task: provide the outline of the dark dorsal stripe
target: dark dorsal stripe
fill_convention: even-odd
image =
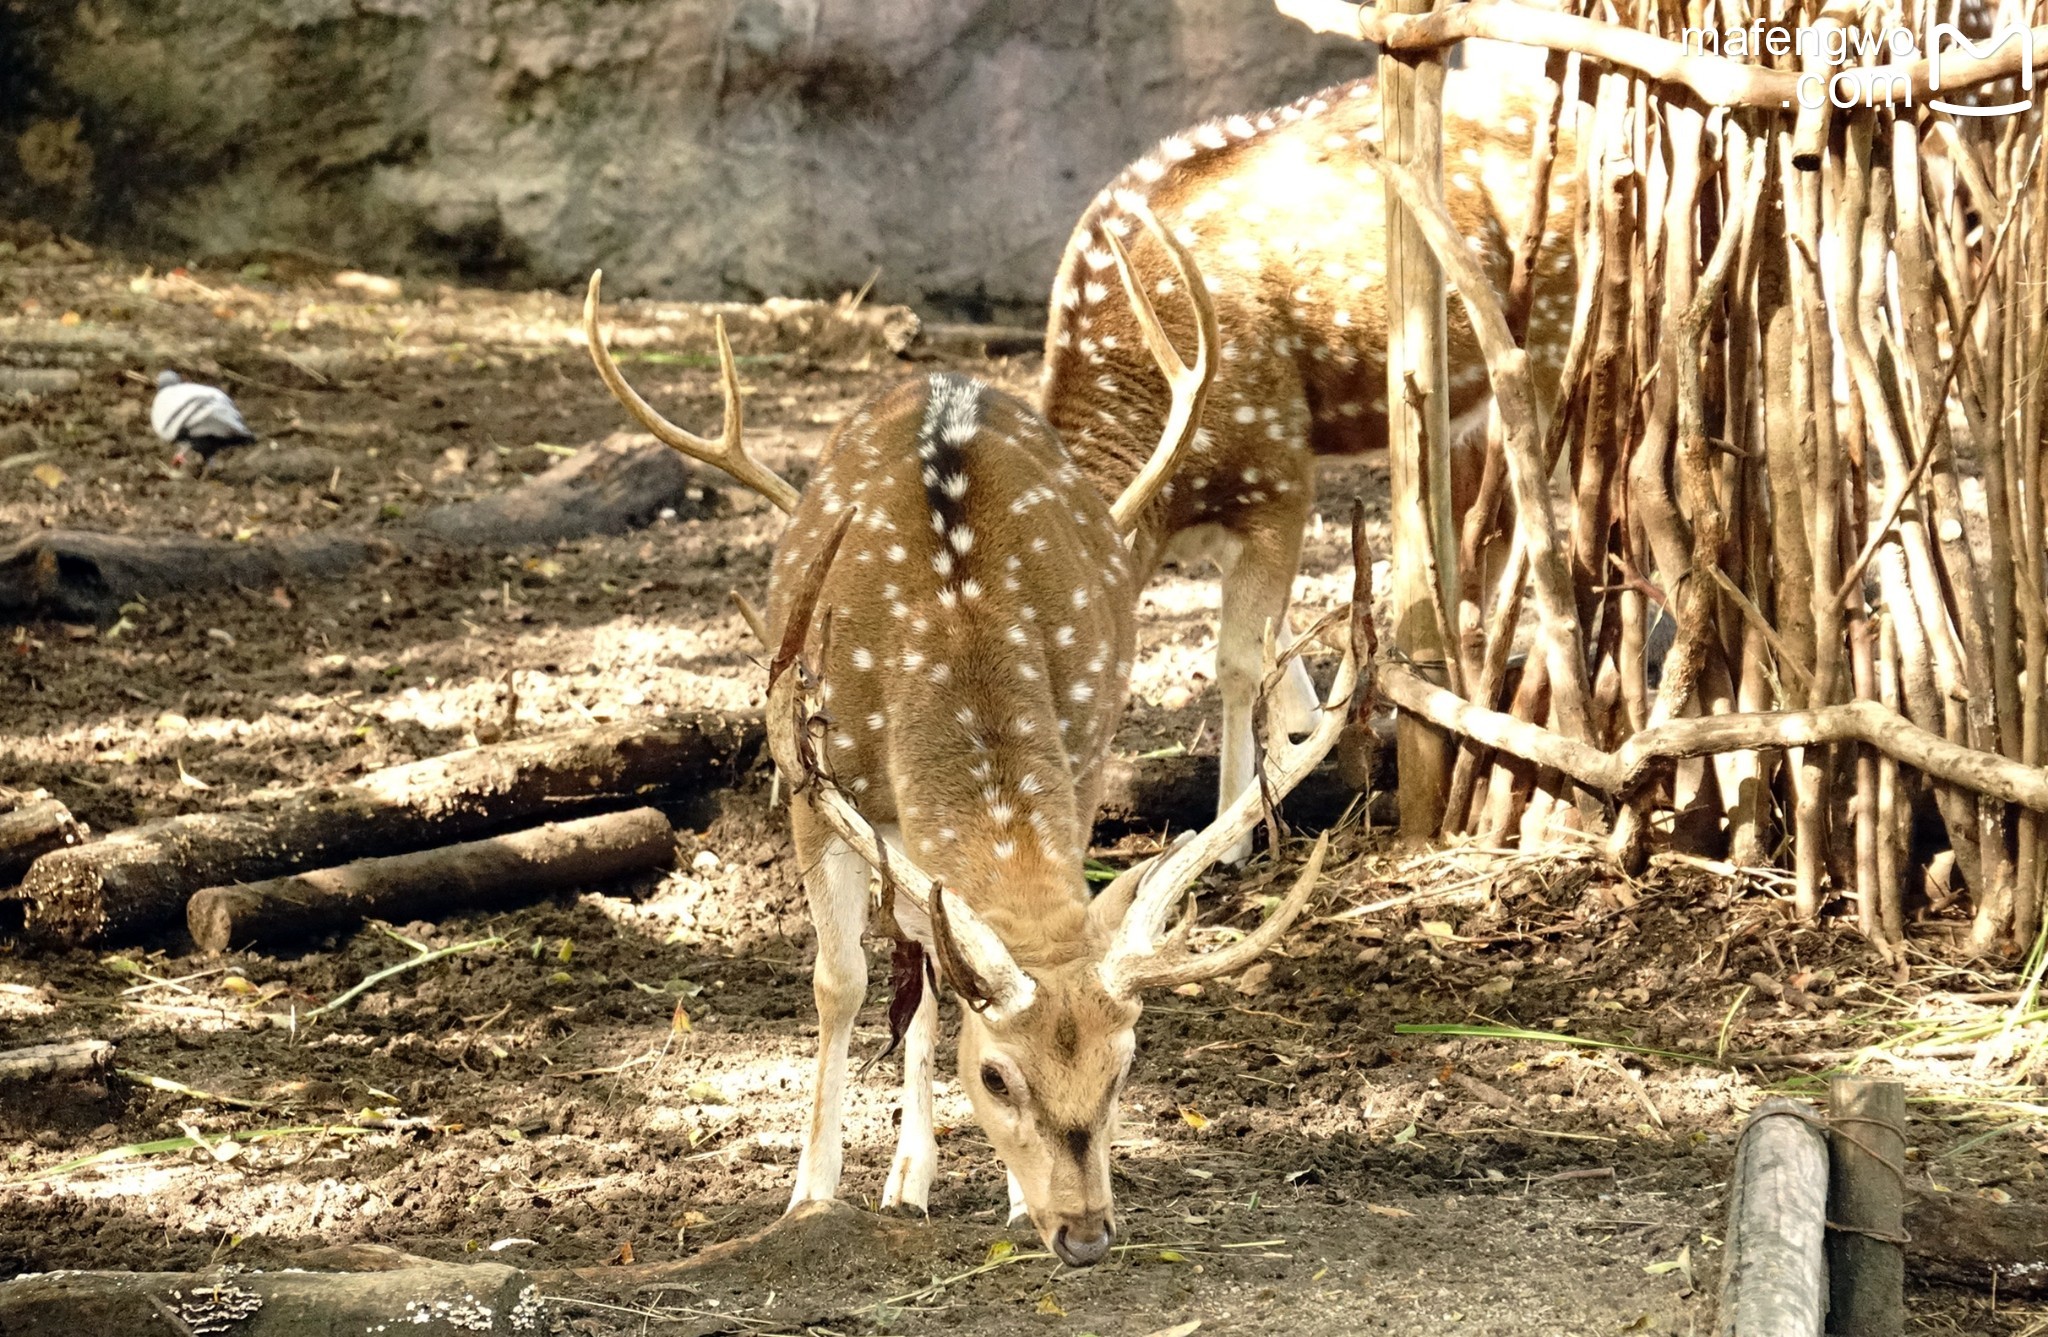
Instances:
[[[939,544],[932,563],[945,584],[956,584],[963,576],[975,537],[967,521],[965,501],[970,482],[965,448],[979,430],[984,386],[979,380],[954,373],[932,373],[927,379],[926,411],[917,439],[922,481],[929,508],[928,518]]]

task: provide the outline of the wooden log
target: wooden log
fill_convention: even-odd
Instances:
[[[52,850],[83,842],[85,832],[63,803],[40,792],[21,801],[11,811],[0,813],[0,886],[13,885],[37,858]]]
[[[107,1071],[112,1061],[115,1046],[104,1040],[92,1039],[41,1044],[0,1053],[0,1085],[46,1080],[51,1078],[100,1075]]]
[[[1907,1262],[1916,1281],[1935,1281],[1981,1289],[2000,1296],[2048,1297],[2048,1207],[1946,1193],[1918,1197],[1905,1212]]]
[[[320,533],[243,543],[172,534],[113,534],[60,530],[37,532],[0,552],[0,621],[42,618],[106,622],[130,599],[241,586],[256,589],[342,579],[372,562],[435,547],[513,549],[587,535],[620,533],[649,524],[665,508],[692,519],[715,513],[722,495],[665,446],[620,433],[507,490],[431,510],[411,524],[390,526],[373,537]]]
[[[1819,1337],[1827,1300],[1824,1241],[1828,1163],[1826,1144],[1810,1106],[1777,1097],[1760,1105],[1741,1130],[1731,1188],[1717,1337]]]
[[[623,533],[649,525],[666,508],[686,519],[704,518],[718,511],[723,494],[701,470],[693,470],[676,451],[646,438],[622,432],[582,450],[518,486],[430,511],[420,518],[417,528],[441,542],[456,546],[495,549],[545,545],[586,535]]]
[[[1139,759],[1111,758],[1104,767],[1102,792],[1095,825],[1097,839],[1114,839],[1127,833],[1203,827],[1215,814],[1219,759],[1213,755],[1182,755]],[[1361,769],[1364,783],[1346,768],[1353,763],[1340,755],[1319,765],[1279,805],[1288,823],[1312,834],[1334,825],[1362,788],[1390,796],[1397,790],[1392,716],[1379,716],[1364,730],[1374,742],[1359,750],[1371,769]]]
[[[1386,435],[1389,448],[1389,488],[1392,643],[1406,660],[1432,666],[1449,663],[1451,631],[1443,611],[1455,605],[1455,593],[1444,582],[1458,553],[1451,511],[1446,278],[1427,240],[1390,177],[1385,183]],[[1378,75],[1384,155],[1441,196],[1443,173],[1442,93],[1446,68],[1442,51],[1384,56]],[[1434,835],[1442,821],[1453,759],[1449,734],[1425,718],[1406,712],[1399,717],[1396,739],[1401,834],[1414,840]],[[1389,12],[1427,13],[1431,0],[1383,0]]]
[[[1903,1240],[1905,1091],[1902,1081],[1843,1076],[1831,1079],[1829,1133],[1830,1156],[1827,1248],[1830,1298],[1828,1332],[1845,1337],[1899,1337],[1905,1325]]]
[[[209,951],[270,945],[360,923],[365,918],[425,919],[462,909],[509,904],[566,890],[603,884],[672,861],[675,840],[668,819],[656,809],[641,808],[542,826],[410,854],[360,860],[341,866],[261,882],[201,889],[187,903],[187,925],[196,944]]]
[[[678,718],[582,729],[460,751],[373,773],[345,787],[304,791],[273,807],[167,818],[115,833],[99,842],[46,854],[31,867],[19,888],[0,895],[0,908],[13,902],[24,936],[33,943],[77,944],[150,932],[176,923],[191,895],[202,888],[268,879],[359,858],[433,848],[541,820],[642,806],[654,798],[682,799],[729,783],[717,773],[750,765],[762,739],[757,721],[706,713]]]
[[[479,1263],[353,1273],[261,1272],[229,1268],[200,1273],[61,1272],[18,1276],[0,1284],[0,1331],[11,1337],[74,1337],[80,1333],[233,1333],[237,1337],[358,1337],[365,1333],[403,1333],[411,1337],[450,1337],[482,1331],[537,1334],[549,1330],[548,1308],[537,1286],[523,1271],[501,1264]]]
[[[222,590],[237,586],[259,589],[337,579],[368,564],[379,553],[381,540],[315,533],[269,542],[234,543],[189,535],[104,534],[87,531],[53,530],[35,532],[0,553],[0,621],[25,621],[41,618],[86,622],[109,621],[125,601],[193,590]]]

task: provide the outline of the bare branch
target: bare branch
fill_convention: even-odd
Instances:
[[[1376,674],[1377,689],[1391,702],[1440,726],[1537,765],[1556,769],[1591,789],[1625,796],[1638,790],[1664,761],[1740,751],[1816,747],[1845,742],[1863,743],[1938,780],[2035,811],[2048,812],[2048,770],[1956,744],[1919,727],[1876,702],[1859,699],[1818,709],[1761,713],[1732,713],[1676,720],[1636,733],[1612,754],[1505,714],[1474,705],[1396,665],[1385,665]]]

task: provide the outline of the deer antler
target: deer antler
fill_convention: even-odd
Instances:
[[[1248,786],[1210,825],[1168,853],[1145,872],[1100,968],[1105,987],[1114,995],[1128,996],[1143,990],[1231,973],[1264,951],[1294,922],[1313,889],[1328,837],[1320,841],[1308,867],[1282,903],[1258,930],[1233,946],[1204,954],[1190,954],[1171,939],[1161,942],[1167,918],[1199,876],[1257,824],[1263,809],[1260,786]],[[1346,707],[1358,683],[1358,663],[1348,646],[1314,731],[1304,740],[1260,761],[1272,769],[1272,789],[1276,799],[1290,792],[1332,749],[1348,718]]]
[[[1113,995],[1130,996],[1148,988],[1173,985],[1235,972],[1264,952],[1294,922],[1312,892],[1327,849],[1327,835],[1320,839],[1305,869],[1279,907],[1258,929],[1233,946],[1198,955],[1185,949],[1186,923],[1169,935],[1166,920],[1202,872],[1256,826],[1266,802],[1267,786],[1256,784],[1247,787],[1211,824],[1191,837],[1183,836],[1166,854],[1121,876],[1108,891],[1131,898],[1099,970],[1105,986]],[[1369,557],[1364,546],[1362,512],[1354,507],[1354,605],[1331,612],[1295,644],[1302,647],[1342,619],[1349,622],[1343,659],[1312,733],[1301,742],[1260,758],[1260,779],[1269,782],[1274,803],[1298,785],[1330,751],[1347,724],[1354,699],[1370,691],[1371,641]]]
[[[1201,954],[1185,948],[1187,921],[1142,957],[1124,960],[1111,975],[1109,961],[1105,961],[1105,986],[1114,994],[1131,995],[1146,989],[1164,987],[1237,973],[1256,961],[1294,922],[1313,890],[1327,855],[1329,834],[1320,834],[1310,856],[1281,905],[1258,928],[1234,944]],[[1144,907],[1133,906],[1134,915]]]
[[[591,356],[604,383],[629,414],[658,440],[690,458],[713,465],[767,499],[786,514],[794,510],[800,493],[788,482],[747,454],[743,444],[741,397],[735,364],[722,316],[716,319],[715,330],[721,368],[724,406],[721,436],[717,442],[699,437],[671,423],[648,404],[626,380],[605,346],[596,321],[602,270],[594,270],[588,286],[582,319]]]
[[[1195,316],[1197,343],[1192,367],[1182,360],[1164,330],[1149,295],[1134,272],[1116,233],[1104,230],[1109,247],[1147,347],[1164,375],[1172,397],[1170,412],[1152,457],[1112,504],[1111,513],[1119,534],[1129,532],[1138,514],[1177,469],[1198,427],[1214,372],[1215,353],[1220,341],[1214,306],[1206,284],[1189,252],[1140,200],[1131,200],[1127,208],[1168,254],[1189,297]]]

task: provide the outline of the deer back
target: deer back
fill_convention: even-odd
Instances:
[[[821,638],[825,730],[817,745],[822,764],[871,822],[897,822],[912,859],[988,918],[1023,966],[1078,952],[1087,897],[1082,865],[1106,754],[1126,697],[1134,640],[1130,562],[1102,498],[1031,407],[971,377],[936,372],[873,399],[836,429],[776,551],[770,587],[770,633],[779,640],[793,597],[847,507],[859,509],[822,587],[812,634]]]
[[[1151,509],[1147,523],[1168,533],[1210,521],[1229,522],[1308,484],[1311,454],[1347,454],[1382,448],[1386,439],[1385,187],[1354,145],[1380,139],[1376,85],[1369,79],[1342,84],[1273,111],[1222,118],[1169,137],[1123,172],[1086,210],[1067,245],[1053,289],[1042,388],[1044,414],[1097,485],[1112,492],[1144,461],[1165,401],[1165,388],[1142,347],[1110,266],[1105,233],[1124,240],[1137,274],[1161,293],[1170,292],[1174,273],[1160,246],[1129,222],[1133,205],[1146,204],[1192,253],[1214,298],[1224,342],[1200,437],[1174,480]],[[1445,89],[1445,187],[1449,211],[1502,292],[1528,200],[1531,139],[1542,112],[1533,90],[1491,72],[1451,72]],[[1569,338],[1575,277],[1569,223],[1577,203],[1567,137],[1559,146],[1529,336],[1532,367],[1547,394]],[[1465,432],[1482,417],[1490,392],[1481,355],[1459,301],[1449,301],[1450,414]],[[1187,337],[1184,305],[1166,302],[1160,315],[1177,339]]]

